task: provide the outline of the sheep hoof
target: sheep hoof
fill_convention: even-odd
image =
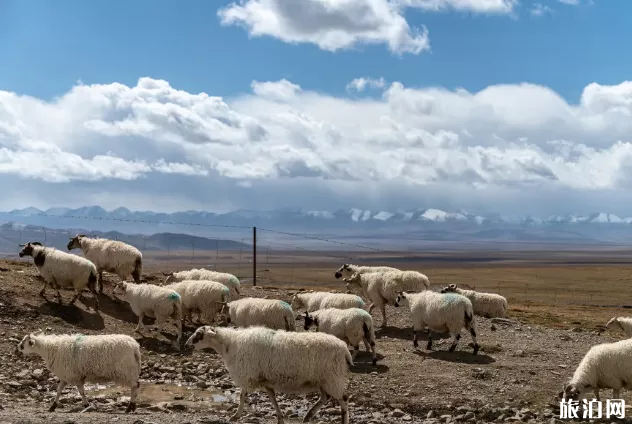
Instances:
[[[480,345],[475,345],[474,347],[473,354],[476,355],[477,355],[478,352],[480,347],[478,346]]]
[[[134,402],[130,402],[127,407],[125,412],[127,413],[134,412],[136,409],[136,403]]]
[[[50,407],[49,406],[48,412],[54,412],[57,407],[57,402],[53,402]]]
[[[375,366],[377,365],[377,360],[375,357],[372,361],[372,365]]]
[[[414,347],[417,348],[418,348],[419,345],[417,341],[415,340],[413,343]]]

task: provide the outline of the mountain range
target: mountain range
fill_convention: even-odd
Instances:
[[[383,244],[389,239],[407,239],[413,242],[443,242],[447,243],[478,242],[597,244],[632,245],[632,216],[625,217],[605,212],[597,212],[586,215],[575,214],[538,217],[532,215],[518,216],[507,216],[495,213],[487,214],[473,214],[463,210],[449,211],[433,208],[390,211],[369,210],[354,208],[331,211],[319,210],[291,209],[287,208],[269,211],[237,210],[224,213],[216,213],[192,210],[170,213],[147,211],[132,211],[123,207],[108,211],[99,206],[88,206],[74,209],[58,207],[42,210],[33,207],[0,212],[0,221],[23,225],[39,226],[54,229],[81,228],[88,231],[116,231],[126,234],[146,235],[165,232],[191,234],[202,237],[211,237],[220,234],[240,241],[251,242],[252,226],[258,226],[262,231],[271,230],[316,235],[326,238],[339,237],[357,241],[361,239]],[[298,240],[296,236],[272,232],[279,239],[308,243],[309,237]],[[394,241],[390,244],[403,243]]]

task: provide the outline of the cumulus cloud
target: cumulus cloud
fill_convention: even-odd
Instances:
[[[580,1],[581,0],[559,0],[560,3],[568,5],[579,5]]]
[[[249,93],[226,99],[204,93],[190,93],[173,88],[167,81],[142,77],[134,87],[121,84],[77,85],[61,97],[49,102],[0,90],[0,180],[7,184],[25,184],[27,188],[3,199],[15,203],[18,195],[26,202],[47,197],[82,205],[89,198],[113,202],[117,193],[137,192],[135,199],[153,199],[150,207],[169,206],[178,210],[193,207],[244,207],[253,209],[286,205],[329,208],[371,205],[377,207],[445,206],[466,207],[495,199],[502,204],[513,198],[511,208],[539,207],[531,200],[546,196],[566,208],[569,198],[595,199],[632,189],[632,81],[610,86],[592,83],[585,87],[578,104],[570,104],[549,88],[532,84],[494,85],[477,92],[455,89],[407,87],[398,82],[387,84],[380,79],[359,78],[350,84],[356,91],[353,97],[328,95],[310,90],[288,80],[253,82]],[[369,86],[380,91],[379,97],[362,95],[362,89]],[[128,203],[130,196],[122,194],[115,206]]]
[[[398,54],[407,53],[417,54],[430,49],[428,30],[424,27],[418,28],[411,28],[397,6],[388,0],[349,0],[338,2],[332,2],[328,0],[304,0],[297,2],[278,0],[246,0],[239,3],[233,3],[217,11],[222,25],[239,25],[245,28],[252,37],[270,36],[288,43],[309,43],[317,45],[321,49],[334,52],[339,50],[352,48],[361,44],[387,44],[390,51]]]
[[[419,8],[431,11],[438,11],[450,9],[458,11],[465,11],[477,13],[494,14],[510,14],[518,3],[518,0],[392,0],[396,3],[402,6]],[[575,1],[573,0],[561,0],[564,1]]]
[[[360,92],[365,90],[367,87],[374,88],[383,88],[386,82],[382,76],[378,79],[368,78],[360,77],[362,78],[356,78],[351,81],[346,87],[348,91],[356,91]]]

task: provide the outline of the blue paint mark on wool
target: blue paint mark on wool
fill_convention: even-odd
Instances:
[[[175,301],[176,300],[180,299],[180,295],[176,292],[175,292],[168,294],[168,299]]]
[[[288,310],[292,310],[291,305],[284,301],[280,301],[281,305],[286,309]]]
[[[360,296],[356,296],[356,297],[359,301],[363,308],[365,306],[365,302],[363,300]]]
[[[233,276],[231,276],[230,279],[231,282],[235,283],[239,283],[239,281],[237,277]]]
[[[78,334],[75,340],[75,344],[76,342],[77,344],[81,342],[85,339],[85,335],[81,334]]]

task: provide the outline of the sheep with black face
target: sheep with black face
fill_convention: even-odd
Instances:
[[[61,303],[61,295],[59,291],[60,288],[73,288],[76,294],[68,304],[73,305],[84,289],[88,288],[92,293],[95,303],[94,309],[98,312],[99,302],[98,297],[96,292],[97,270],[94,264],[86,258],[71,254],[49,247],[45,247],[39,242],[28,242],[26,245],[20,245],[22,249],[19,253],[19,257],[29,256],[33,257],[34,264],[45,281],[44,286],[38,295],[44,297],[47,284],[50,284],[56,291],[58,302]]]

